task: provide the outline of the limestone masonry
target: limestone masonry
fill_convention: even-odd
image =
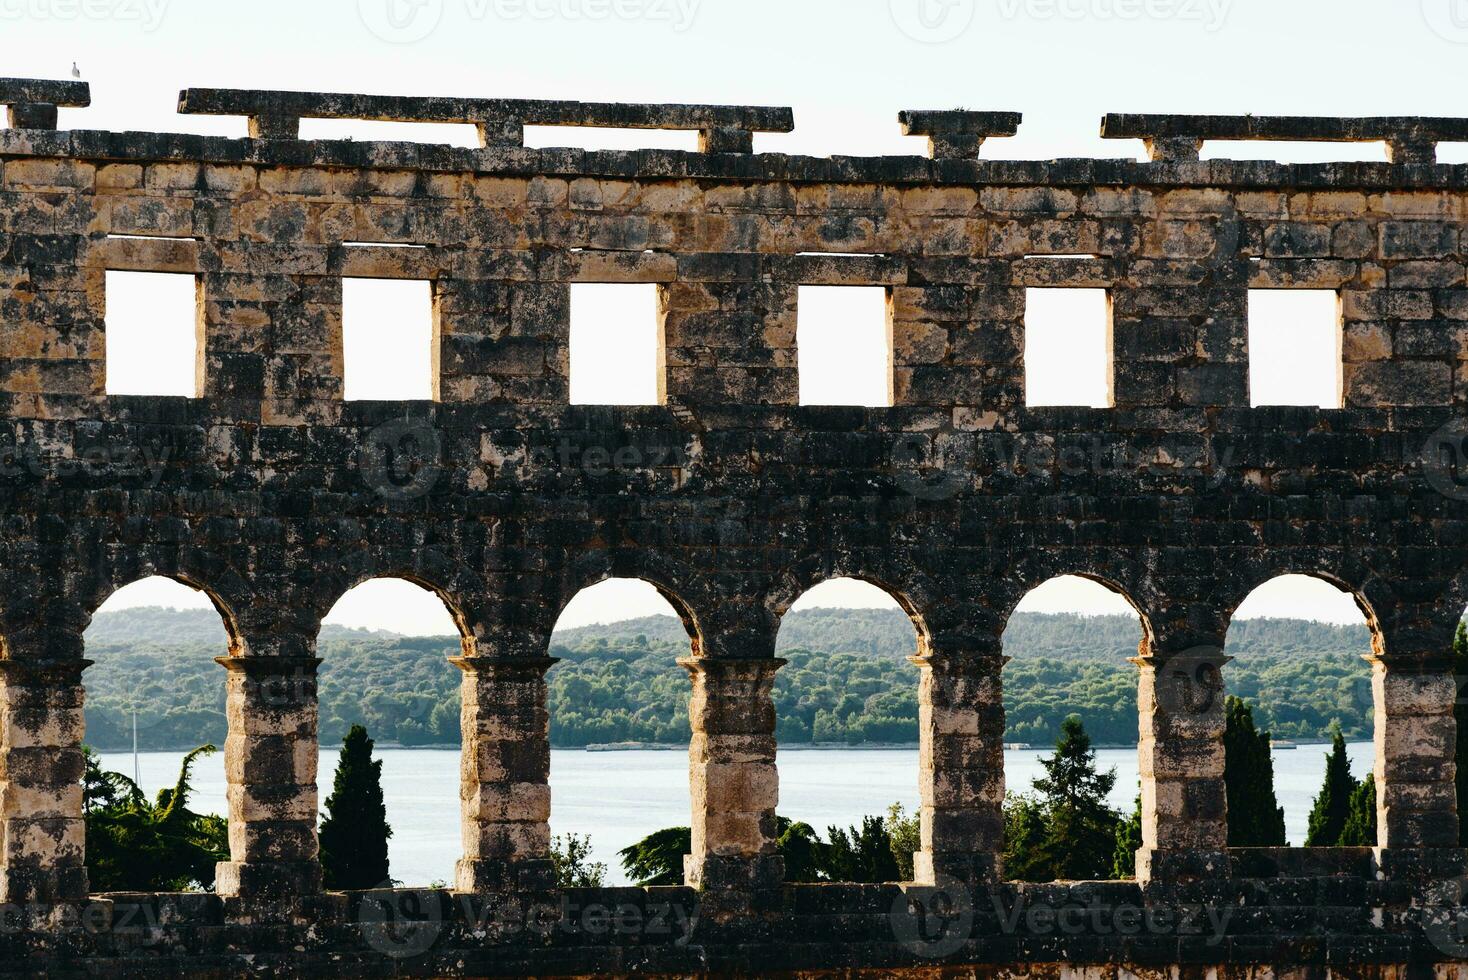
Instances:
[[[1109,116],[1103,135],[1145,140],[1151,160],[980,160],[983,142],[1016,133],[1017,113],[909,111],[903,131],[928,139],[928,156],[823,159],[754,152],[755,134],[791,130],[790,109],[185,90],[179,111],[247,116],[249,138],[56,129],[86,123],[84,83],[0,79],[11,128],[0,131],[0,895],[0,976],[372,976],[860,973],[1062,977],[1461,977],[1464,862],[1456,818],[1451,640],[1468,588],[1468,166],[1436,164],[1436,143],[1468,140],[1468,120]],[[82,812],[83,628],[111,591],[154,573],[206,590],[226,620],[230,861],[219,868],[216,895],[88,895]],[[376,576],[404,576],[441,594],[463,632],[462,860],[449,890],[324,894],[317,858],[316,630],[347,589]],[[774,639],[782,613],[805,589],[833,575],[866,578],[897,595],[919,632],[922,838],[914,884],[784,885],[775,843]],[[685,887],[556,891],[548,860],[547,642],[560,609],[577,591],[610,575],[648,579],[676,606],[690,634],[692,846]],[[1135,881],[1027,886],[1003,883],[1001,632],[1025,591],[1058,574],[1088,575],[1128,595],[1143,617],[1138,686],[1144,835]],[[1222,644],[1232,610],[1259,583],[1284,572],[1315,573],[1355,592],[1372,626],[1379,848],[1229,850],[1224,836]],[[197,280],[197,398],[106,395],[105,272],[187,272]],[[572,283],[657,284],[662,404],[634,408],[569,405],[568,310]],[[343,400],[342,277],[429,279],[433,298],[433,399],[406,403]],[[875,285],[887,289],[891,407],[799,406],[796,328],[800,285]],[[1339,295],[1341,409],[1250,407],[1246,308],[1256,288],[1335,290]],[[1027,286],[1109,290],[1112,408],[1026,408],[1022,336]],[[1204,139],[1385,141],[1391,163],[1198,162]],[[526,124],[697,130],[699,152],[525,149]],[[483,147],[299,139],[303,117],[473,123]]]

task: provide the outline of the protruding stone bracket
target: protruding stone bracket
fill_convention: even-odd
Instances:
[[[9,78],[0,78],[0,104],[7,106],[7,126],[18,129],[53,130],[57,129],[58,107],[86,107],[90,105],[89,83],[79,81]]]
[[[1391,163],[1402,165],[1435,165],[1437,142],[1468,142],[1468,117],[1333,117],[1169,115],[1113,113],[1102,118],[1101,137],[1113,139],[1142,139],[1153,162],[1197,162],[1202,144],[1208,140],[1343,142],[1386,142]]]
[[[928,136],[929,154],[932,159],[976,159],[986,138],[1015,136],[1023,117],[1019,112],[951,110],[903,110],[897,115],[903,134],[911,136]]]
[[[508,680],[532,680],[542,676],[561,659],[553,657],[510,657],[486,655],[451,657],[448,661],[465,673],[490,676]]]
[[[0,676],[10,683],[32,686],[65,685],[79,683],[83,671],[93,664],[93,660],[80,658],[52,659],[0,658]]]
[[[794,126],[792,109],[783,107],[668,104],[590,103],[567,101],[388,96],[255,90],[196,88],[181,91],[177,111],[186,113],[247,116],[251,138],[266,140],[298,140],[300,120],[304,118],[368,120],[475,125],[484,147],[523,147],[524,126],[565,126],[698,131],[700,153],[752,153],[754,132],[791,132]]]

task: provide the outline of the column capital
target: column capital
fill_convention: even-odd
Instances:
[[[450,657],[448,662],[467,674],[497,676],[504,679],[517,680],[533,680],[542,676],[561,659],[547,656],[533,657],[513,657],[486,655]]]
[[[906,660],[920,668],[929,668],[938,673],[984,677],[997,676],[1004,666],[1014,659],[1003,654],[988,653],[961,655],[949,653],[931,653],[909,656]]]
[[[85,668],[94,664],[93,660],[81,658],[49,659],[7,658],[0,660],[0,676],[8,682],[36,685],[45,684],[78,684]]]
[[[322,659],[317,657],[287,656],[232,655],[214,658],[216,662],[231,672],[243,673],[253,679],[278,677],[303,674],[314,676]]]
[[[1418,676],[1442,674],[1452,674],[1455,670],[1455,663],[1451,649],[1443,651],[1436,651],[1405,655],[1381,654],[1374,652],[1361,655],[1361,659],[1374,666],[1380,666],[1389,673],[1405,676]]]
[[[688,671],[691,676],[706,675],[724,678],[755,679],[763,679],[767,676],[772,677],[777,670],[787,664],[787,660],[780,658],[743,658],[689,657],[677,659],[676,663]]]

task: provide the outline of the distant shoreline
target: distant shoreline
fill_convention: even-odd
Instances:
[[[779,752],[860,750],[873,751],[917,751],[921,746],[916,742],[901,743],[782,743],[777,746]],[[688,743],[662,743],[628,742],[624,743],[596,743],[585,746],[551,746],[554,751],[602,753],[606,752],[663,751],[686,752]],[[461,745],[450,743],[406,746],[400,744],[378,742],[375,747],[380,750],[409,751],[460,751]],[[1291,739],[1274,746],[1275,751],[1289,751],[1293,749],[1329,745],[1329,740],[1297,740]],[[190,745],[175,747],[139,747],[139,753],[187,753],[198,746]],[[1007,742],[1005,751],[1052,751],[1054,747],[1049,745],[1018,745]],[[129,754],[132,746],[100,747],[93,745],[93,751],[108,755]],[[1137,748],[1136,743],[1092,744],[1096,750],[1132,750]],[[1369,738],[1347,740],[1351,744],[1371,742]],[[334,747],[322,745],[324,751]]]

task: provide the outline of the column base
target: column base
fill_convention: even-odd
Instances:
[[[741,919],[757,919],[777,913],[781,907],[784,872],[784,859],[777,855],[737,856],[703,855],[685,855],[684,862],[686,884],[701,891],[701,913],[720,923]]]
[[[456,864],[455,892],[475,894],[548,891],[556,889],[555,867],[549,859],[533,859],[513,861],[482,859],[459,859]]]
[[[1154,882],[1165,884],[1227,879],[1231,876],[1230,860],[1227,850],[1182,850],[1143,847],[1136,852],[1136,876],[1139,883],[1144,884]]]
[[[1430,882],[1464,878],[1468,873],[1468,849],[1460,848],[1373,848],[1372,852],[1377,878],[1385,880],[1412,882]]]
[[[221,862],[216,865],[215,891],[225,900],[226,914],[236,921],[272,921],[289,920],[298,914],[303,900],[322,895],[322,872],[318,861],[304,862]]]
[[[86,866],[53,868],[11,867],[0,869],[0,904],[64,904],[85,902],[89,895],[89,884]]]
[[[1003,879],[998,856],[994,854],[952,853],[935,853],[927,851],[919,851],[914,854],[914,884],[934,885],[943,879],[969,884],[997,883]]]

